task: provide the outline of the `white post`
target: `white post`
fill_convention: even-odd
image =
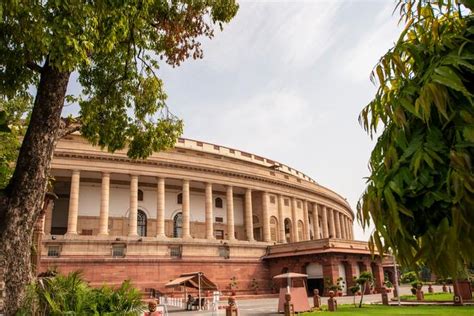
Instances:
[[[394,254],[392,252],[392,256],[394,265],[394,276],[395,286],[397,293],[398,306],[402,305],[401,304],[400,299],[400,291],[398,283],[398,275],[396,259]]]

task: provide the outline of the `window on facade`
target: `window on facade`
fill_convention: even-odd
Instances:
[[[113,244],[112,247],[112,256],[115,257],[125,257],[125,245],[123,244]]]
[[[56,245],[57,246],[48,246],[48,257],[59,257],[60,253],[60,246]]]
[[[145,237],[147,234],[147,218],[146,214],[142,210],[138,210],[137,215],[137,232],[139,236],[141,236]]]
[[[223,223],[223,217],[215,217],[215,222],[218,223]]]
[[[173,237],[176,238],[181,238],[182,236],[182,213],[180,212],[176,214],[173,219]]]
[[[285,206],[289,206],[289,199],[284,199],[284,204]]]
[[[285,238],[287,242],[290,242],[291,240],[291,220],[288,218],[287,217],[284,221],[285,234]]]
[[[256,241],[261,241],[263,240],[262,236],[261,229],[260,227],[255,227],[257,228],[253,228],[253,232],[254,238]]]
[[[143,201],[144,199],[144,195],[143,191],[139,189],[137,193],[137,197],[138,201]]]
[[[223,240],[224,238],[224,231],[222,230],[215,230],[214,233],[216,239],[219,240]]]
[[[85,235],[89,236],[93,235],[93,230],[91,229],[82,229],[81,234],[81,235]]]
[[[298,221],[298,240],[301,241],[303,240],[303,223],[300,219],[300,221]]]
[[[218,198],[215,199],[215,207],[218,208],[223,208],[223,201],[222,199],[218,197]]]
[[[271,204],[275,204],[276,203],[276,199],[275,196],[270,196],[270,202]]]
[[[297,208],[301,208],[301,202],[299,201],[297,201]]]
[[[170,257],[175,258],[181,258],[182,256],[182,248],[179,244],[179,246],[170,246],[169,249]]]
[[[179,193],[177,196],[177,204],[181,205],[182,203],[182,193]]]
[[[278,242],[278,223],[276,218],[272,216],[270,219],[270,230],[271,240],[276,242],[277,240]]]

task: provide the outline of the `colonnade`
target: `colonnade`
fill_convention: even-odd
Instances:
[[[289,199],[291,211],[291,242],[311,240],[310,232],[312,224],[313,239],[328,238],[353,239],[352,219],[342,212],[325,205],[312,201],[298,199],[294,197],[288,197],[270,192],[258,190],[262,195],[262,214],[263,242],[271,242],[270,214],[269,209],[269,194],[276,195],[276,201],[278,209],[278,242],[283,243],[287,242],[286,238],[284,210],[285,199]],[[71,180],[67,231],[66,235],[77,235],[80,177],[80,170],[73,170]],[[108,236],[108,230],[110,186],[110,173],[102,172],[101,195],[99,219],[99,235]],[[156,190],[157,194],[156,217],[156,238],[165,238],[165,178],[158,176]],[[138,236],[137,229],[138,197],[138,175],[130,175],[130,198],[128,224],[128,236]],[[190,228],[190,181],[185,178],[182,182],[182,239],[191,239]],[[206,239],[214,239],[213,210],[213,183],[205,183],[205,219]],[[252,196],[254,191],[246,187],[244,197],[244,213],[246,236],[247,241],[254,241],[253,213]],[[235,240],[233,185],[226,185],[227,235],[228,240]],[[302,202],[303,228],[301,236],[299,236],[299,216],[297,204]],[[310,205],[312,210],[310,215]]]

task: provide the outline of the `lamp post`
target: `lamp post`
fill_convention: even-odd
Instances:
[[[397,293],[398,306],[402,305],[401,304],[400,299],[400,293],[398,281],[398,273],[396,260],[395,256],[392,251],[391,253],[393,261],[394,273],[395,288]]]

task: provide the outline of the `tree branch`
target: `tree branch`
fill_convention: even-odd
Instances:
[[[44,68],[35,63],[30,61],[29,61],[27,62],[26,63],[26,67],[33,71],[40,73],[42,73],[43,69]]]
[[[82,126],[81,117],[78,117],[74,118],[61,118],[60,128],[58,132],[58,136],[57,139],[60,139],[75,132],[80,130],[81,126]]]

